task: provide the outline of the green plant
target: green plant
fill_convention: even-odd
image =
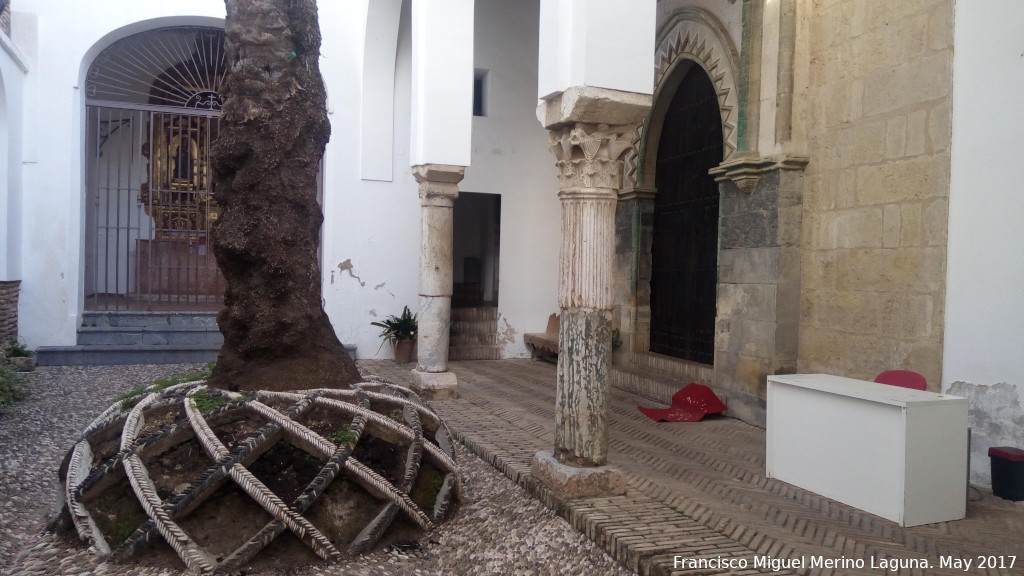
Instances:
[[[33,357],[34,353],[23,344],[17,340],[11,339],[8,345],[6,355],[9,357]]]
[[[401,315],[399,316],[392,315],[380,322],[371,322],[372,325],[383,329],[380,336],[384,341],[395,340],[405,340],[415,338],[418,327],[417,315],[412,313],[406,305]]]
[[[24,381],[22,376],[17,372],[5,366],[0,366],[0,408],[9,406],[24,397],[24,391],[22,387]]]
[[[198,390],[192,397],[196,404],[197,409],[202,413],[206,413],[229,403],[229,400],[223,396],[211,394],[208,390]]]
[[[332,433],[327,439],[337,445],[348,444],[353,444],[358,438],[355,432],[350,429],[349,425],[342,425],[339,429]]]
[[[117,396],[115,400],[126,400],[135,398],[141,396],[146,393],[157,392],[178,384],[210,378],[215,362],[210,362],[206,364],[205,369],[186,373],[176,374],[166,378],[156,379],[152,385],[136,387]]]

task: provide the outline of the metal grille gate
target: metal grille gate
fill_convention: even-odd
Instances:
[[[203,27],[168,27],[140,33],[120,39],[101,52],[88,71],[86,87],[86,185],[85,306],[87,310],[154,310],[195,311],[220,309],[225,285],[210,249],[209,231],[219,212],[213,195],[209,160],[210,146],[219,132],[220,89],[226,72],[223,30]]]
[[[224,284],[209,245],[209,228],[219,213],[211,188],[209,150],[218,130],[220,112],[106,102],[87,106],[86,179],[87,184],[85,293],[87,310],[216,310],[222,306]]]
[[[717,277],[719,206],[718,186],[707,171],[723,160],[722,129],[716,91],[702,68],[695,65],[687,73],[675,94],[666,115],[658,150],[652,256],[650,351],[706,364],[713,364]]]

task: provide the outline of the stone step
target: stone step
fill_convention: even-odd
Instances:
[[[188,327],[167,326],[161,327],[138,327],[106,326],[104,327],[82,327],[77,334],[77,344],[98,346],[111,345],[117,346],[136,345],[206,345],[215,346],[219,348],[223,341],[223,335],[216,329],[199,329]]]
[[[136,345],[81,345],[61,347],[41,347],[36,349],[37,364],[41,366],[151,364],[169,364],[216,361],[220,345],[166,345],[138,344]]]
[[[216,312],[155,312],[133,311],[88,311],[83,313],[82,320],[82,328],[91,328],[120,327],[143,328],[160,328],[164,327],[189,328],[218,331]]]

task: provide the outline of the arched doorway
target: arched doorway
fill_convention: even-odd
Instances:
[[[713,364],[716,303],[719,216],[719,189],[708,170],[719,165],[723,159],[722,121],[717,92],[702,66],[692,65],[685,73],[665,113],[657,154],[650,293],[650,351],[704,364]]]
[[[217,310],[222,304],[224,284],[209,246],[209,228],[220,212],[213,194],[209,162],[210,145],[217,138],[221,103],[218,94],[226,72],[223,29],[203,27],[173,27],[147,31],[121,39],[104,50],[91,65],[86,79],[86,185],[85,310]]]

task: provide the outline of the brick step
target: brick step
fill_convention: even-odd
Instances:
[[[452,335],[473,334],[492,334],[497,332],[497,319],[488,319],[484,320],[452,320],[450,331]]]
[[[454,346],[449,348],[449,360],[455,361],[458,360],[497,360],[501,358],[501,349],[497,346]]]
[[[475,321],[492,320],[496,321],[498,317],[498,310],[496,306],[483,307],[451,308],[451,319],[454,321]]]
[[[636,394],[650,400],[670,405],[672,395],[689,383],[695,382],[711,386],[711,380],[703,380],[693,377],[680,377],[672,373],[633,365],[618,365],[612,367],[610,374],[610,382],[613,387]],[[726,394],[716,389],[715,393],[728,404]]]
[[[673,378],[706,384],[710,384],[713,380],[713,370],[712,366],[649,352],[633,352],[629,357],[628,368],[636,370],[646,370],[659,375],[667,375]]]
[[[498,335],[493,332],[489,333],[473,333],[469,334],[461,333],[450,336],[449,347],[475,346],[497,346]]]

